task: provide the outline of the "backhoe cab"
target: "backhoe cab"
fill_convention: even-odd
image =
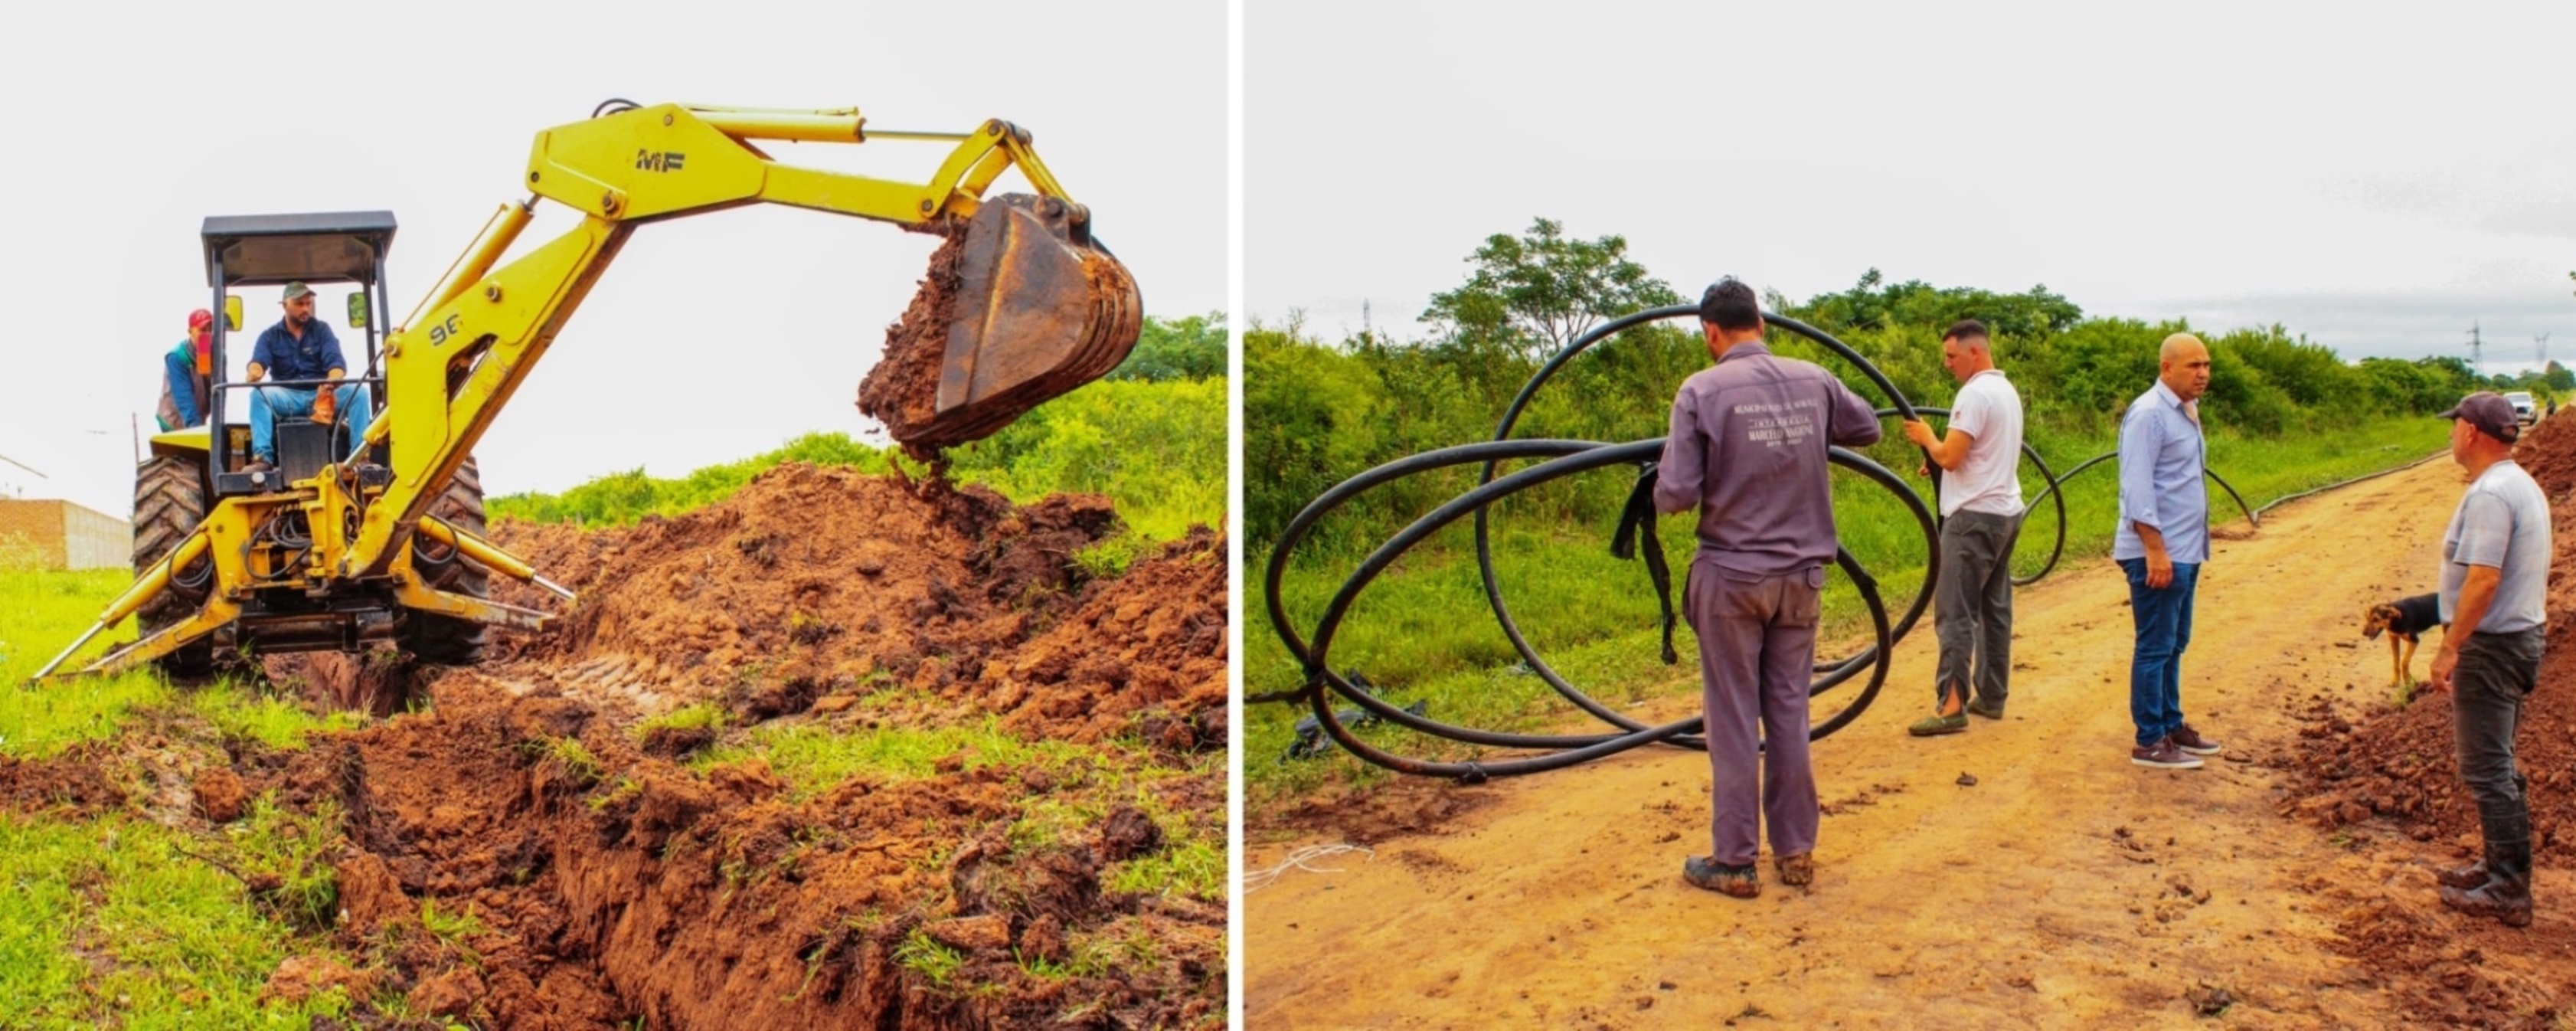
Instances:
[[[352,460],[345,408],[329,423],[285,415],[274,419],[275,470],[245,473],[250,458],[249,391],[265,387],[331,390],[339,384],[271,379],[259,384],[230,380],[235,339],[256,339],[258,324],[245,325],[244,288],[349,284],[344,306],[318,316],[341,324],[347,383],[366,391],[379,411],[386,397],[380,367],[386,259],[397,227],[392,213],[380,211],[207,218],[201,234],[207,278],[222,316],[214,327],[208,422],[152,437],[150,455],[137,470],[133,520],[138,624],[146,643],[158,638],[169,645],[148,655],[168,673],[190,677],[208,672],[215,655],[392,647],[435,662],[472,662],[484,644],[481,622],[407,608],[397,598],[400,576],[333,581],[321,540],[345,541],[349,513],[388,486],[388,442],[380,441]],[[434,538],[420,537],[403,564],[407,576],[430,588],[480,601],[488,588],[485,570]],[[484,525],[478,471],[468,458],[430,510],[432,519],[479,537]],[[233,613],[218,625],[203,619],[210,602]],[[173,641],[169,633],[198,620],[204,632]]]
[[[185,676],[204,672],[217,652],[354,651],[388,644],[425,661],[462,664],[479,658],[486,625],[541,630],[553,616],[487,600],[487,574],[498,571],[571,600],[573,595],[484,538],[482,495],[472,449],[635,229],[657,221],[765,202],[876,220],[946,237],[909,309],[889,332],[885,358],[861,386],[859,404],[916,457],[993,433],[1036,405],[1101,376],[1125,358],[1141,332],[1141,302],[1132,276],[1093,236],[1090,211],[1071,199],[1036,155],[1028,132],[996,119],[965,133],[871,132],[857,110],[782,110],[608,101],[588,119],[538,133],[522,180],[532,196],[504,204],[404,322],[380,334],[394,217],[384,212],[209,218],[202,233],[208,280],[219,307],[209,427],[158,435],[136,478],[134,584],[36,677],[45,679],[105,629],[136,615],[143,636],[78,671],[103,674],[151,663]],[[364,367],[345,370],[372,401],[373,419],[354,441],[344,420],[276,419],[274,470],[248,471],[250,384],[225,381],[228,339],[244,331],[244,302],[235,289],[293,283],[348,283],[346,328],[363,331]],[[872,138],[945,142],[952,150],[929,182],[916,184],[776,163],[754,140],[860,144]],[[504,261],[541,200],[561,204],[581,217],[567,233]],[[1015,168],[1037,192],[985,198],[988,187]]]

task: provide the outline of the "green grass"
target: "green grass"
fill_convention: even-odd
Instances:
[[[630,736],[641,742],[655,731],[663,729],[680,730],[703,729],[719,732],[727,724],[727,714],[722,707],[712,702],[700,702],[637,722],[630,730]]]
[[[1616,703],[1696,690],[1695,641],[1685,622],[1674,635],[1681,663],[1667,668],[1657,658],[1658,609],[1641,562],[1609,556],[1610,520],[1572,519],[1564,513],[1602,508],[1580,504],[1579,491],[1623,493],[1632,481],[1627,472],[1602,471],[1585,482],[1540,497],[1505,501],[1495,509],[1497,576],[1519,626],[1553,667],[1590,693]],[[1360,670],[1401,705],[1428,698],[1433,718],[1493,729],[1526,729],[1561,721],[1573,710],[1523,668],[1488,608],[1473,557],[1471,530],[1464,521],[1408,554],[1372,585],[1347,616],[1328,659],[1337,671]],[[2218,432],[2211,441],[2211,466],[2255,504],[2418,459],[2439,451],[2448,437],[2448,423],[2432,419],[2383,419],[2327,435],[2258,441]],[[1834,497],[1841,541],[1877,578],[1892,620],[1900,616],[1920,586],[1927,555],[1919,530],[1895,496],[1855,475],[1837,472]],[[1245,720],[1246,781],[1255,801],[1303,794],[1333,782],[1371,782],[1377,770],[1346,756],[1279,764],[1305,708],[1263,704]],[[2106,556],[2117,516],[2116,463],[2104,462],[2069,483],[2064,572]],[[1308,633],[1359,556],[1395,531],[1389,526],[1335,552],[1302,555],[1283,582],[1283,599],[1300,634]],[[1297,687],[1302,674],[1269,626],[1266,611],[1254,610],[1245,650],[1245,691],[1259,694]],[[1828,578],[1825,641],[1866,633],[1858,592],[1837,573]],[[2057,525],[2053,506],[2034,509],[2016,550],[2015,567],[2026,574],[2043,563]],[[2112,447],[2110,439],[2041,436],[2032,442],[2059,472]],[[1407,732],[1379,728],[1366,732],[1405,754],[1471,755],[1471,750]],[[1693,546],[1687,517],[1666,517],[1659,528],[1678,583]],[[1870,454],[1909,479],[1920,457],[1884,443]],[[2233,502],[2212,485],[2213,520],[2242,522]],[[1266,553],[1247,571],[1246,600],[1258,599]],[[2025,498],[2035,499],[2044,482],[2025,464]]]
[[[964,963],[964,955],[958,951],[934,940],[922,928],[914,928],[897,946],[894,957],[899,964],[923,977],[936,987],[946,988]]]
[[[366,722],[364,715],[342,711],[319,716],[295,699],[272,695],[227,680],[189,690],[185,701],[190,709],[213,725],[225,740],[254,741],[278,752],[300,750],[313,733],[354,729]]]
[[[1163,845],[1153,852],[1110,865],[1102,870],[1102,884],[1111,891],[1147,895],[1184,894],[1220,904],[1226,897],[1227,864],[1223,824],[1205,828],[1165,800],[1165,791],[1190,778],[1224,780],[1223,756],[1214,756],[1187,771],[1149,765],[1139,768],[1102,767],[1092,771],[1097,790],[1045,795],[1028,803],[1006,832],[1014,851],[1031,851],[1075,839],[1102,822],[1121,804],[1138,808],[1163,831]]]
[[[979,725],[925,729],[899,728],[842,731],[812,723],[774,724],[757,727],[739,740],[710,749],[688,764],[698,770],[760,758],[789,785],[792,799],[814,797],[855,776],[870,775],[893,781],[930,777],[941,760],[957,756],[965,769],[1045,763],[1062,765],[1080,761],[1092,753],[1082,746],[1060,742],[1029,742],[999,729],[998,722],[989,718]]]
[[[488,932],[468,901],[462,909],[443,909],[435,896],[424,898],[420,916],[423,929],[435,939],[469,963],[479,967],[482,959],[469,944],[469,940]]]
[[[537,752],[539,765],[549,767],[566,781],[579,787],[586,788],[599,782],[605,772],[603,765],[576,737],[558,737],[530,743]]]
[[[263,919],[240,881],[179,851],[184,837],[162,827],[115,817],[79,823],[44,822],[0,812],[0,881],[11,902],[0,906],[0,1027],[46,1029],[121,1025],[126,1028],[307,1028],[315,1015],[340,1015],[351,1001],[332,991],[295,1006],[262,1006],[256,999],[268,976],[288,954],[321,950],[318,940],[300,940],[279,924]]]
[[[132,714],[151,707],[176,706],[211,723],[225,739],[257,742],[273,750],[298,750],[315,731],[352,728],[363,720],[355,714],[315,715],[290,698],[271,695],[228,679],[179,691],[156,673],[144,671],[27,686],[26,679],[89,626],[99,612],[132,582],[124,570],[53,571],[0,567],[0,596],[10,599],[0,610],[0,754],[25,759],[46,758],[81,742],[111,738]],[[117,641],[133,639],[131,620],[89,644],[67,668],[105,653]]]
[[[13,565],[0,567],[0,646],[0,754],[23,758],[47,758],[77,743],[109,738],[133,709],[170,700],[172,691],[159,676],[145,672],[28,687],[26,680],[89,627],[98,614],[132,581],[127,571],[111,569],[60,573]],[[133,639],[131,619],[94,640],[66,669],[106,652],[111,641]]]
[[[275,916],[304,931],[325,932],[334,925],[338,900],[335,868],[327,857],[334,850],[341,833],[341,815],[337,801],[324,797],[309,815],[278,807],[272,791],[255,799],[238,822],[223,828],[233,856],[229,862],[243,877],[276,884],[264,898]]]

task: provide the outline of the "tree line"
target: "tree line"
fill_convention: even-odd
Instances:
[[[1486,439],[1522,382],[1565,344],[1611,319],[1685,299],[1630,258],[1623,237],[1573,238],[1557,222],[1539,218],[1525,233],[1489,236],[1467,259],[1471,270],[1460,287],[1434,296],[1412,338],[1368,331],[1329,341],[1310,335],[1294,316],[1283,325],[1254,324],[1244,333],[1245,533],[1256,549],[1268,546],[1298,509],[1333,483],[1372,466],[1423,450]],[[1772,293],[1765,307],[1818,327],[1855,348],[1917,405],[1944,405],[1956,386],[1940,363],[1940,334],[1960,318],[1976,318],[1990,326],[1997,359],[2025,398],[2032,437],[2109,436],[2126,406],[2156,376],[2159,341],[2176,330],[2199,331],[2216,359],[2204,409],[2215,431],[2259,438],[2325,430],[2371,417],[2434,414],[2487,382],[2457,358],[2347,360],[2281,325],[2207,333],[2180,319],[2157,321],[2093,316],[2043,285],[2016,293],[1888,280],[1872,267],[1849,289],[1796,301]],[[1695,321],[1685,318],[1631,328],[1567,364],[1522,419],[1514,435],[1620,441],[1662,435],[1671,393],[1708,361]],[[1348,509],[1359,526],[1415,515],[1458,485],[1436,477],[1376,492]],[[1800,338],[1775,329],[1769,338],[1775,352],[1819,361],[1869,399],[1884,400],[1857,369]],[[1568,494],[1569,515],[1589,517],[1619,498],[1613,491]],[[2493,378],[2500,389],[2576,379],[2555,366],[2548,372]]]

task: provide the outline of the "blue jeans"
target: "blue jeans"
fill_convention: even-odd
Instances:
[[[2147,587],[2145,559],[2119,559],[2129,583],[2136,637],[2131,676],[2131,706],[2139,747],[2150,746],[2180,728],[2185,720],[2179,700],[2179,674],[2182,656],[2189,642],[2199,563],[2174,563],[2172,581],[2162,590]]]
[[[277,417],[309,417],[314,409],[316,390],[262,385],[251,390],[251,451],[254,458],[275,463],[274,424]],[[336,388],[339,422],[345,426],[352,456],[358,451],[371,418],[370,397],[363,385],[351,384]]]

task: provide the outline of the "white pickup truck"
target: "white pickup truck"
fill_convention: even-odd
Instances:
[[[2538,417],[2537,407],[2532,394],[2528,392],[2517,391],[2504,394],[2504,398],[2513,405],[2520,423],[2527,425],[2535,423]]]

